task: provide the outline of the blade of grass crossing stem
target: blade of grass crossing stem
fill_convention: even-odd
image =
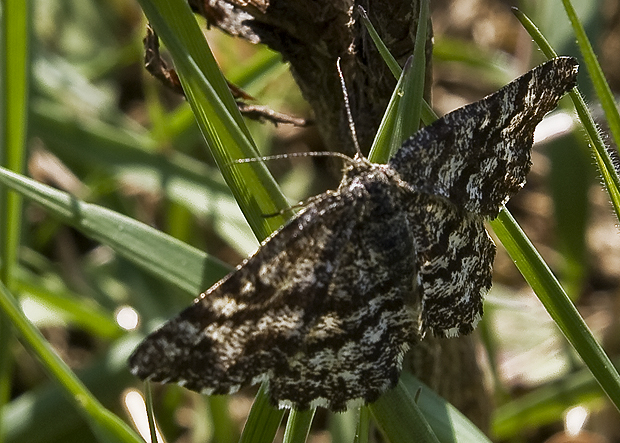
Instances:
[[[401,124],[397,126],[400,130],[400,142],[398,146],[392,147],[391,156],[395,153],[406,139],[414,134],[418,130],[420,126],[421,104],[424,99],[424,90],[426,74],[426,54],[427,26],[429,19],[429,9],[428,0],[422,0],[420,3],[420,8],[412,61],[413,65],[410,80],[405,83],[404,98],[406,99],[400,101],[398,113]]]
[[[24,164],[30,72],[30,62],[31,2],[26,0],[20,2],[2,1],[0,19],[0,98],[0,119],[0,165],[16,172],[22,172]],[[21,199],[16,193],[9,192],[7,188],[0,186],[0,281],[10,288],[14,288],[15,268],[19,246],[22,208]],[[10,399],[13,363],[11,350],[12,334],[10,323],[5,316],[0,315],[0,335],[2,342],[0,349],[0,415]],[[5,433],[1,425],[3,421],[0,416],[0,440]]]
[[[441,442],[460,443],[468,442],[483,443],[491,443],[487,436],[456,408],[425,385],[409,372],[403,372],[400,382],[405,388],[410,398],[414,398],[417,405],[431,427],[434,433]]]
[[[613,403],[620,411],[620,377],[609,358],[601,347],[596,341],[588,327],[563,289],[544,261],[512,217],[506,210],[502,209],[498,217],[490,222],[492,227],[521,273],[539,298],[554,321],[579,355]]]
[[[204,102],[214,103],[213,95],[207,95],[201,94],[202,90],[191,85],[201,85],[192,79],[187,80],[181,75],[181,80],[184,85],[189,85],[186,89],[186,93],[203,134],[208,132],[205,128],[213,129],[213,136],[210,144],[212,152],[217,159],[222,173],[234,196],[256,235],[261,240],[267,237],[288,219],[282,215],[271,217],[264,217],[264,214],[278,214],[281,210],[286,210],[289,206],[277,187],[275,182],[264,166],[261,161],[246,163],[242,165],[233,163],[235,159],[249,157],[233,151],[234,147],[240,145],[228,138],[222,128],[228,124],[233,124],[232,119],[224,120],[223,125],[215,125],[216,121],[212,117],[213,113],[205,109]],[[257,163],[263,166],[255,168]]]
[[[234,159],[257,158],[257,152],[252,140],[205,39],[187,3],[180,0],[139,0],[151,24],[164,42],[171,54],[185,91],[200,128],[211,151],[224,177],[256,235],[262,240],[286,221],[285,216],[265,217],[263,215],[277,213],[289,207],[275,181],[261,161],[246,163],[242,165],[234,163]]]
[[[261,241],[287,221],[285,215],[264,218],[264,214],[275,214],[290,208],[275,181],[261,161],[246,163],[242,165],[233,163],[234,159],[257,158],[256,149],[221,73],[187,3],[181,0],[140,0],[141,5],[149,20],[170,51],[186,94],[205,139],[223,175],[254,232]],[[254,421],[253,414],[262,419],[266,417],[274,423],[282,418],[270,412],[262,389],[248,417],[249,422]],[[263,430],[273,429],[272,440],[277,428],[261,423]]]
[[[439,443],[439,441],[428,423],[420,411],[414,399],[411,397],[401,381],[399,381],[397,387],[385,393],[374,403],[368,405],[371,412],[382,431],[391,443],[404,442]]]
[[[404,140],[416,132],[419,127],[421,104],[423,100],[425,72],[425,52],[428,16],[428,3],[424,0],[421,5],[413,57],[409,58],[403,70],[399,74],[398,82],[395,88],[372,145],[369,156],[369,160],[376,163],[386,163],[393,154],[401,147]],[[388,49],[384,47],[382,54]]]
[[[283,443],[303,443],[307,440],[316,410],[316,408],[304,411],[300,411],[293,409],[290,412],[284,436]]]
[[[604,76],[603,72],[582,24],[579,19],[574,9],[570,0],[562,0],[563,4],[576,36],[578,44],[591,80],[606,116],[610,131],[612,133],[616,146],[620,146],[620,116],[610,87]]]
[[[610,155],[582,96],[576,88],[569,92],[580,120],[585,130],[597,164],[617,217],[620,221],[620,178]],[[602,103],[613,102],[613,97],[609,91],[608,85],[599,88],[595,86],[601,82],[606,83],[591,47],[589,43],[580,47],[583,53],[589,73],[594,76],[593,82]],[[514,14],[547,57],[552,59],[558,55],[532,21],[520,10],[513,8]],[[618,114],[615,105],[608,115]],[[575,30],[579,40],[579,32]],[[594,59],[593,65],[588,64]],[[586,38],[582,28],[583,38]],[[610,121],[610,129],[613,123]]]
[[[222,101],[218,105],[224,106],[239,128],[250,139],[250,135],[236,106],[233,98],[229,94],[228,87],[225,80],[201,31],[197,24],[194,16],[189,8],[184,2],[177,0],[140,0],[139,2],[150,23],[166,45],[176,65],[183,65],[190,59],[194,61],[199,68],[200,76],[204,75],[216,92],[217,97]],[[179,74],[190,76],[191,75],[186,66],[179,66],[186,71]]]
[[[401,75],[401,68],[398,63],[382,40],[368,16],[364,8],[361,5],[357,7],[361,19],[376,47],[383,59],[395,78],[398,79]]]
[[[390,154],[395,143],[400,143],[400,135],[396,141],[395,138],[396,134],[400,132],[396,128],[398,124],[398,117],[399,103],[404,97],[404,84],[408,81],[411,71],[406,64],[405,70],[403,70],[391,97],[375,137],[369,153],[369,160],[376,163],[387,163],[390,157]]]
[[[114,442],[143,443],[142,439],[136,434],[118,417],[103,407],[70,369],[51,348],[42,335],[23,314],[13,296],[4,285],[0,282],[0,308],[9,319],[16,330],[22,342],[38,359],[44,368],[63,388],[67,396],[86,419],[94,433],[101,442]]]
[[[247,419],[239,443],[272,443],[284,415],[285,410],[273,408],[269,403],[264,383],[260,388]]]
[[[366,12],[362,6],[358,6],[358,9],[362,22],[368,30],[369,34],[380,54],[395,78],[398,80],[401,76],[402,70],[398,63],[380,37],[371,22]],[[437,119],[438,117],[427,102],[423,99],[422,103],[421,116],[422,122],[426,125],[428,125]]]

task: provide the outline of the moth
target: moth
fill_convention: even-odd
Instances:
[[[445,338],[471,332],[481,317],[483,296],[490,290],[495,247],[483,224],[484,219],[496,217],[501,206],[523,186],[529,167],[534,128],[566,92],[575,86],[578,66],[575,58],[561,57],[542,64],[486,98],[456,110],[417,132],[403,144],[388,164],[373,164],[358,153],[345,167],[340,187],[311,199],[298,214],[263,243],[258,251],[199,297],[196,302],[147,337],[130,356],[129,368],[139,378],[165,383],[175,383],[205,394],[230,394],[245,386],[265,381],[273,405],[303,409],[320,405],[339,412],[356,402],[372,402],[398,382],[404,353],[428,332]]]

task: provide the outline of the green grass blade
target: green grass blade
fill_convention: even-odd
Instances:
[[[371,415],[370,410],[367,406],[363,406],[359,409],[359,413],[358,424],[356,430],[355,436],[354,443],[368,443],[369,439],[370,427],[370,417]]]
[[[270,405],[265,389],[264,383],[260,388],[247,419],[240,439],[238,443],[272,443],[279,427],[285,412],[283,409],[276,409]]]
[[[562,0],[576,36],[578,45],[582,54],[588,73],[605,114],[608,125],[616,146],[620,146],[620,115],[613,95],[609,85],[605,78],[600,65],[582,25],[578,18],[572,5],[569,0]],[[620,178],[611,158],[589,113],[582,96],[575,90],[571,95],[590,140],[590,144],[594,147],[594,154],[617,217],[620,221]]]
[[[373,141],[369,154],[369,160],[378,163],[387,163],[395,146],[400,147],[402,143],[400,132],[397,128],[399,125],[399,105],[404,96],[404,85],[410,80],[411,74],[410,64],[408,64],[402,72],[388,104],[386,111],[384,114],[378,130]]]
[[[144,391],[145,389],[145,401],[147,412],[147,417],[148,423],[151,442],[158,442],[157,433],[155,421],[152,398],[152,389],[150,381],[146,381]]]
[[[68,436],[92,435],[87,421],[84,420],[82,412],[74,407],[73,403],[62,386],[52,381],[22,394],[7,405],[3,419],[6,430],[4,443],[44,443],[66,441]],[[87,369],[76,371],[81,381],[100,402],[110,409],[117,409],[119,404],[119,394],[136,379],[126,369],[126,360],[139,341],[139,334],[127,334],[110,345],[104,356],[97,358]],[[94,441],[91,437],[81,441]]]
[[[362,22],[368,31],[370,36],[382,57],[392,73],[397,80],[401,77],[402,70],[395,58],[392,55],[378,34],[376,30],[370,21],[366,12],[360,5],[358,8]],[[426,126],[437,119],[437,116],[428,103],[424,100],[422,103],[421,114],[421,119]]]
[[[606,116],[610,131],[615,142],[616,146],[620,146],[620,115],[610,87],[604,75],[592,46],[587,36],[584,28],[575,11],[570,0],[562,0],[565,9],[576,37],[579,48],[584,60],[588,73]]]
[[[2,30],[0,56],[0,72],[1,111],[2,121],[0,125],[0,165],[17,172],[23,171],[25,155],[25,143],[27,120],[29,77],[30,6],[28,1],[20,2],[4,2],[2,4]],[[1,257],[0,279],[11,287],[12,269],[16,261],[20,231],[21,215],[21,200],[15,193],[7,193],[5,189],[1,189],[0,201]]]
[[[31,7],[29,1],[14,2],[5,0],[1,2],[0,23],[0,152],[0,165],[20,173],[23,169],[25,155],[30,73],[30,57]],[[22,208],[19,196],[0,186],[0,282],[13,289],[13,285],[19,244]],[[0,335],[4,344],[0,347],[0,440],[3,433],[1,415],[11,395],[12,371],[13,364],[11,352],[12,334],[8,320],[0,314]]]
[[[620,221],[620,178],[599,131],[579,91],[575,88],[570,94],[581,122],[586,132],[594,156],[617,217]],[[599,83],[606,83],[595,56],[582,28],[573,11],[568,16],[573,16],[575,31],[588,69],[602,104],[606,107],[610,105],[613,109],[604,108],[608,119],[611,115],[610,128],[613,122],[618,119],[618,114],[608,85],[604,86]],[[543,52],[549,58],[557,57],[557,53],[553,49],[532,21],[519,10],[512,9],[516,16]],[[620,125],[614,124],[616,133],[620,134]],[[580,41],[586,39],[585,43]]]
[[[506,210],[502,209],[498,217],[491,221],[491,225],[519,270],[538,297],[554,321],[579,355],[613,403],[620,411],[620,377],[609,358],[601,347],[596,341],[588,327],[547,265],[513,218]]]
[[[157,230],[126,216],[97,205],[86,203],[68,194],[6,170],[0,167],[0,182],[20,193],[25,197],[41,205],[50,212],[90,237],[110,246],[123,256],[160,278],[194,295],[199,293],[228,272],[230,268],[218,260]]]
[[[367,443],[368,432],[369,430],[370,414],[367,408],[350,408],[346,411],[342,413],[330,414],[328,418],[327,430],[329,431],[332,443],[361,443],[358,439],[359,429],[363,430],[361,434],[366,436],[366,440],[362,440],[362,443]],[[361,419],[360,409],[366,409],[364,423],[360,425]]]
[[[308,437],[312,423],[317,408],[315,408],[305,411],[300,411],[292,409],[289,415],[283,441],[283,443],[304,443]]]
[[[422,1],[421,5],[413,57],[409,59],[401,73],[398,68],[399,76],[398,81],[381,122],[370,151],[369,160],[376,163],[386,163],[401,146],[404,141],[418,130],[424,93],[424,82],[426,75],[426,58],[425,51],[426,45],[427,25],[429,17],[428,2]],[[365,22],[375,35],[381,47],[380,51],[383,56],[391,56],[379,38],[366,17]],[[389,58],[385,62],[389,64],[393,58]]]
[[[401,442],[418,442],[439,443],[438,439],[416,404],[415,400],[405,388],[401,381],[396,388],[384,394],[374,403],[368,405],[369,408],[379,426],[389,441],[394,443]]]
[[[438,441],[444,443],[491,443],[488,438],[456,408],[429,388],[408,372],[404,371],[397,387],[383,396],[376,402],[368,406],[383,432],[391,442],[412,441]]]
[[[257,157],[257,152],[252,140],[205,39],[186,3],[182,1],[156,0],[141,0],[140,3],[149,20],[170,52],[183,85],[187,97],[204,137],[219,167],[253,230],[260,239],[264,239],[287,220],[284,216],[264,217],[264,214],[274,214],[289,207],[286,200],[262,162],[258,161],[241,165],[232,163],[235,159]]]
[[[179,0],[175,1],[163,0],[140,0],[141,5],[150,22],[166,45],[172,56],[186,95],[205,139],[224,177],[254,232],[261,241],[283,224],[287,218],[284,214],[272,217],[264,217],[264,214],[276,214],[289,208],[288,204],[271,175],[261,161],[239,164],[232,163],[236,159],[257,157],[256,149],[207,43],[186,2]],[[252,414],[261,415],[270,415],[268,410],[259,411],[258,406],[252,408]],[[260,399],[259,405],[265,404],[264,399]]]
[[[39,360],[45,369],[56,381],[60,383],[76,408],[80,410],[101,442],[112,442],[143,443],[142,439],[130,429],[126,423],[102,406],[71,370],[51,348],[42,335],[28,320],[21,311],[14,298],[4,285],[0,283],[0,308],[5,316],[10,319],[13,326],[17,331],[22,341]]]
[[[401,68],[398,63],[382,40],[368,16],[366,11],[362,6],[358,6],[358,11],[361,19],[376,47],[384,61],[392,73],[392,74],[397,80],[401,75]]]
[[[402,376],[399,384],[403,385],[411,399],[417,398],[416,403],[428,423],[440,442],[451,443],[462,442],[491,443],[487,436],[472,423],[457,409],[408,372],[404,372]]]
[[[420,120],[422,105],[424,101],[424,95],[426,72],[426,51],[428,31],[427,30],[430,18],[429,4],[429,0],[422,0],[420,3],[420,8],[412,61],[413,65],[411,82],[406,84],[405,91],[405,95],[411,97],[407,100],[402,100],[400,104],[403,108],[398,111],[403,121],[402,127],[401,143],[414,134],[420,127]],[[391,154],[395,153],[399,146]]]

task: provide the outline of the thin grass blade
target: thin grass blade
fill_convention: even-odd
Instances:
[[[265,385],[261,385],[245,424],[239,443],[272,443],[283,418],[285,411],[280,409],[276,409],[270,405],[265,389]]]
[[[289,208],[275,181],[261,161],[257,161],[240,165],[233,160],[258,157],[256,149],[217,64],[199,27],[186,2],[161,0],[141,0],[140,3],[150,22],[166,45],[172,56],[186,95],[209,148],[253,230],[261,240],[265,238],[286,221],[286,216],[264,217],[264,214],[276,214]]]
[[[506,210],[502,209],[498,217],[490,222],[492,227],[521,273],[532,288],[557,325],[584,362],[613,403],[620,411],[620,376],[607,355],[593,336],[585,322],[547,265],[511,215]]]
[[[6,170],[0,167],[0,183],[10,187],[30,200],[39,204],[55,216],[89,236],[112,247],[120,254],[160,278],[193,295],[197,294],[227,273],[231,269],[218,260],[188,245],[131,218],[97,205],[86,203],[68,194]]]
[[[585,130],[594,156],[617,217],[620,221],[620,178],[603,140],[582,96],[576,88],[570,94],[581,122]],[[617,111],[613,102],[613,97],[609,91],[609,87],[602,86],[598,84],[605,81],[595,56],[589,43],[580,43],[589,73],[594,75],[593,83],[601,101],[606,107],[611,100],[613,109],[608,111],[612,118],[610,125],[617,119]],[[513,12],[543,52],[549,58],[557,57],[557,54],[532,21],[522,12],[517,9],[513,8]],[[582,30],[574,29],[579,39],[586,39],[583,29],[577,20],[577,26]],[[616,133],[620,133],[620,129],[616,129]],[[583,34],[580,38],[579,33]]]
[[[368,30],[370,36],[382,57],[392,73],[397,80],[401,77],[402,70],[398,63],[380,37],[369,19],[367,14],[363,7],[358,6],[358,9],[362,22]],[[424,100],[422,103],[421,118],[424,124],[427,125],[431,123],[437,119],[437,116],[428,103]]]
[[[284,436],[283,443],[303,443],[307,440],[316,410],[315,408],[305,411],[291,410],[287,423],[287,425]]]
[[[100,441],[104,443],[122,442],[131,443],[143,443],[142,439],[135,433],[118,417],[102,406],[71,370],[52,349],[42,335],[23,314],[13,296],[4,285],[0,283],[0,308],[5,316],[10,319],[12,325],[17,330],[21,340],[39,360],[45,369],[64,389],[66,394],[73,402],[76,408],[81,411]]]
[[[0,165],[17,172],[23,171],[26,149],[26,139],[30,73],[30,58],[31,6],[29,1],[13,2],[4,0],[1,5],[0,22]],[[14,287],[22,217],[21,197],[0,186],[0,281],[10,288]],[[0,314],[0,335],[4,344],[0,348],[0,414],[4,411],[11,395],[13,360],[11,346],[13,334],[8,320]],[[4,433],[0,416],[0,437]]]

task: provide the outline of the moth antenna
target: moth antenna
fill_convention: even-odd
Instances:
[[[236,159],[230,162],[229,165],[234,164],[250,163],[258,161],[267,161],[285,159],[295,157],[336,157],[342,159],[345,163],[349,163],[353,162],[353,159],[346,155],[339,152],[325,151],[313,151],[309,152],[301,152],[281,154],[265,156],[254,158],[248,158]]]
[[[347,90],[346,85],[340,63],[341,59],[342,58],[338,57],[336,64],[339,77],[343,94],[344,102],[348,120],[349,128],[354,146],[356,150],[356,157],[361,157],[363,156],[360,148],[353,119]]]

